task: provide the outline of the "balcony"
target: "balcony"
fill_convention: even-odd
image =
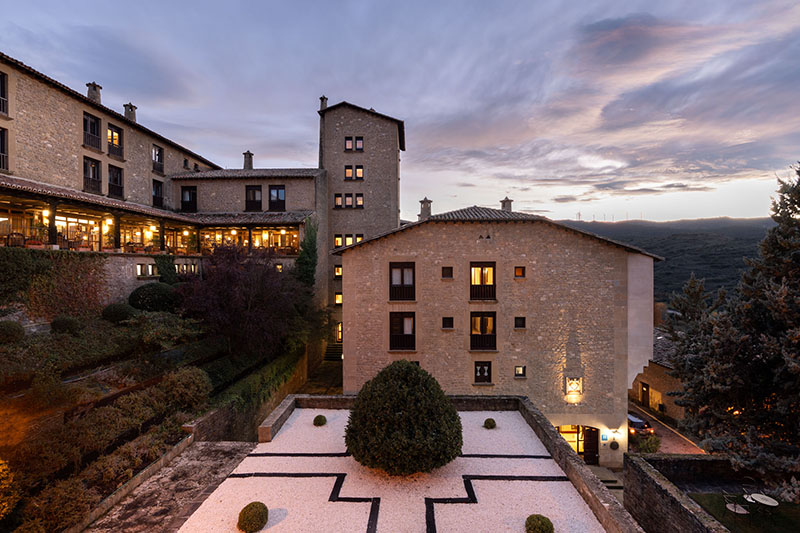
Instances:
[[[197,212],[197,204],[196,200],[192,201],[182,201],[181,204],[181,210],[182,212],[193,213]]]
[[[270,200],[269,203],[269,211],[285,211],[285,200]]]
[[[8,170],[8,155],[3,153],[0,153],[0,170]]]
[[[152,200],[153,207],[162,208],[163,208],[163,196],[154,196],[153,195]]]
[[[124,195],[124,189],[123,185],[111,183],[108,184],[109,189],[108,196],[120,199],[123,199]]]
[[[87,177],[84,177],[84,186],[83,191],[98,194],[102,194],[102,186],[100,180]]]
[[[390,285],[390,300],[415,300],[415,285]]]
[[[0,113],[7,115],[8,115],[8,99],[4,97],[0,97]]]
[[[470,339],[470,350],[496,350],[496,334],[471,334]]]
[[[403,334],[390,334],[390,350],[415,350],[415,335]]]
[[[100,150],[101,148],[101,139],[99,136],[86,131],[84,131],[84,145],[95,149]]]
[[[496,285],[470,285],[470,300],[496,300]]]
[[[246,200],[245,210],[249,212],[250,211],[258,212],[262,211],[262,200]]]
[[[108,154],[116,157],[123,158],[124,152],[122,145],[109,143],[108,146]]]
[[[158,161],[154,160],[153,163],[153,171],[163,174],[164,170],[164,165],[163,161]]]

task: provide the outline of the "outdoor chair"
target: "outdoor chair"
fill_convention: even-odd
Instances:
[[[748,507],[748,505],[738,502],[737,501],[737,496],[727,493],[723,493],[723,498],[725,505],[726,512],[729,512],[735,515],[735,519],[740,516],[750,514]]]

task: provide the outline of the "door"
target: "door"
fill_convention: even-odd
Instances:
[[[582,455],[586,464],[593,465],[597,465],[599,461],[599,432],[597,428],[586,426],[581,426],[583,433],[583,453]]]
[[[645,383],[641,383],[640,403],[645,406],[649,406],[649,385]]]

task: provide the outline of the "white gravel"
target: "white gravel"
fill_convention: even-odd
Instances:
[[[552,459],[473,458],[461,457],[431,473],[398,478],[361,466],[350,457],[247,457],[233,473],[347,473],[340,497],[380,498],[378,532],[422,532],[426,531],[425,498],[466,498],[463,475],[540,476],[564,476],[563,472]],[[239,510],[251,501],[263,501],[271,510],[265,532],[366,532],[371,503],[328,502],[336,477],[306,478],[272,477],[227,478],[181,528],[182,532],[234,533]],[[434,508],[438,532],[463,531],[523,532],[525,518],[532,513],[544,514],[553,521],[556,532],[603,532],[602,527],[569,481],[475,480],[473,484],[478,504],[436,504]],[[546,455],[547,451],[518,412],[460,412],[464,429],[463,454]],[[348,414],[346,410],[296,409],[272,442],[259,444],[252,453],[333,453],[345,451],[344,434]],[[323,427],[314,427],[312,421],[317,414],[324,414],[329,422]],[[481,426],[487,416],[495,419],[498,427],[488,431]]]

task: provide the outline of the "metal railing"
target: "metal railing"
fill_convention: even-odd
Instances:
[[[390,350],[411,350],[415,349],[415,335],[399,334],[390,334]]]
[[[108,145],[108,154],[111,155],[122,158],[124,153],[122,145],[110,143]]]
[[[3,153],[0,153],[0,169],[4,170],[8,170],[8,155]]]
[[[153,196],[152,199],[153,207],[163,208],[163,196]]]
[[[0,113],[8,115],[8,99],[4,97],[0,97]]]
[[[155,161],[154,159],[153,164],[153,170],[157,172],[163,173],[164,169],[164,163],[160,161]]]
[[[84,191],[97,194],[101,194],[102,190],[102,185],[100,180],[87,177],[84,177]]]
[[[181,204],[181,211],[184,212],[188,212],[192,213],[197,212],[197,204],[196,200],[194,201],[182,201]]]
[[[86,131],[84,131],[84,145],[100,150],[101,144],[101,139],[99,136]]]
[[[246,200],[246,204],[245,209],[247,211],[261,211],[262,209],[262,201],[260,200]]]
[[[496,285],[470,285],[470,300],[492,300],[496,299]]]
[[[470,339],[470,349],[475,350],[492,350],[496,349],[496,334],[471,334]]]
[[[124,195],[124,186],[119,184],[109,183],[108,186],[109,189],[108,194],[109,196],[117,198],[122,199]]]
[[[414,300],[415,296],[415,289],[414,285],[390,285],[390,300]]]

